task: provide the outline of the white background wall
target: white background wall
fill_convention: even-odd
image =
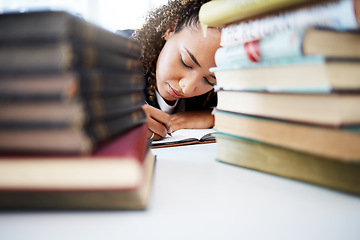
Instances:
[[[40,9],[59,10],[66,10],[83,17],[88,20],[97,24],[113,32],[119,29],[136,28],[140,27],[143,22],[143,18],[148,10],[152,8],[166,3],[168,0],[0,0],[0,13],[12,11],[12,12],[27,11]]]

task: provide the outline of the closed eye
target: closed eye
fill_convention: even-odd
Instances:
[[[180,61],[184,67],[188,68],[189,69],[194,69],[192,67],[188,65],[183,61],[182,56],[180,56]]]
[[[209,81],[206,77],[202,78],[204,79],[206,83],[207,83],[211,86],[215,86],[216,84],[217,83],[213,83]]]

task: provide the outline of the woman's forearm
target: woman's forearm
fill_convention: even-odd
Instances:
[[[210,128],[214,126],[214,117],[211,113],[213,109],[209,109],[209,110],[190,111],[178,113],[171,115],[171,125],[172,131],[177,131],[175,130],[186,128],[191,129],[195,129]]]

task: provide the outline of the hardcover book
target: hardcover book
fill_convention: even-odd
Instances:
[[[111,32],[86,20],[64,11],[33,11],[35,12],[17,13],[6,13],[0,15],[0,45],[6,44],[9,45],[42,45],[46,43],[50,43],[68,41],[78,44],[86,43],[91,45],[95,48],[101,47],[105,52],[112,52],[119,55],[124,55],[136,59],[140,57],[141,48],[139,44],[127,38]]]
[[[215,117],[215,123],[214,130],[251,140],[265,143],[315,155],[331,158],[340,159],[351,162],[360,161],[360,125],[341,127],[333,127],[300,123],[288,121],[282,121],[275,119],[256,117],[249,115],[228,112],[216,110],[214,113]]]
[[[323,93],[329,93],[334,91],[357,92],[360,90],[360,59],[340,58],[326,58],[316,55],[301,57],[271,59],[257,63],[253,62],[246,62],[220,67],[210,69],[215,75],[217,79],[217,89],[232,90],[267,91],[274,92],[290,92]]]
[[[332,93],[328,94],[310,93],[280,93],[258,92],[234,91],[218,91],[218,103],[217,108],[221,110],[263,117],[274,118],[299,122],[324,125],[332,126],[351,125],[356,125],[360,124],[360,112],[357,110],[360,103],[360,94],[352,93]]]
[[[309,4],[311,2],[321,2],[321,0],[312,1],[308,0],[294,0],[290,1],[286,0],[259,0],[255,1],[249,0],[214,0],[204,4],[201,8],[199,13],[199,17],[200,21],[203,25],[215,27],[222,27],[228,24],[238,21],[268,13],[301,5]]]
[[[317,2],[317,4],[309,5],[294,9],[252,18],[247,21],[239,21],[228,25],[222,29],[221,40],[221,46],[228,46],[236,44],[241,44],[275,34],[284,31],[292,29],[313,27],[332,28],[330,29],[345,30],[343,29],[353,30],[359,28],[359,15],[360,7],[359,0],[337,0],[333,1]]]
[[[146,209],[152,187],[152,182],[155,158],[150,151],[146,137],[147,126],[143,124],[105,143],[92,154],[84,156],[62,155],[4,155],[0,156],[0,208],[5,209]]]
[[[253,62],[259,62],[268,61],[272,59],[289,58],[299,57],[313,55],[320,55],[327,58],[360,59],[360,32],[341,31],[332,29],[308,28],[301,28],[299,29],[286,30],[257,40],[247,42],[243,44],[239,44],[220,48],[216,51],[215,60],[217,67],[225,67],[231,65]]]
[[[138,59],[132,58],[109,51],[104,51],[100,47],[96,48],[90,45],[85,42],[76,46],[64,40],[63,42],[46,43],[33,46],[24,44],[15,46],[7,45],[0,46],[0,75],[11,75],[47,73],[63,73],[78,68],[99,68],[110,70],[121,70],[125,72],[141,72],[141,64]]]
[[[217,157],[219,161],[237,166],[251,169],[288,178],[302,181],[354,194],[360,195],[360,167],[359,160],[350,162],[337,159],[314,155],[288,149],[245,139],[225,134],[220,132],[215,134],[218,148]]]
[[[62,123],[55,124],[47,123],[48,124],[25,122],[4,122],[0,127],[0,152],[13,152],[36,153],[86,154],[92,152],[103,142],[145,122],[147,117],[141,107],[137,109],[112,118],[92,121],[86,124]]]
[[[112,96],[137,91],[143,91],[145,87],[145,81],[142,73],[125,73],[121,71],[107,71],[103,69],[87,68],[89,69],[78,69],[60,74],[56,73],[44,74],[29,74],[17,76],[0,76],[0,93],[2,101],[15,101],[37,99],[46,100],[71,100],[83,96],[89,97],[90,96]]]

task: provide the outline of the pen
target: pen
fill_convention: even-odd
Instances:
[[[172,137],[172,134],[170,133],[167,134]],[[145,104],[149,105],[146,100],[145,103]],[[163,123],[160,122],[160,123],[166,127]],[[159,121],[158,120],[158,122],[159,122]]]

